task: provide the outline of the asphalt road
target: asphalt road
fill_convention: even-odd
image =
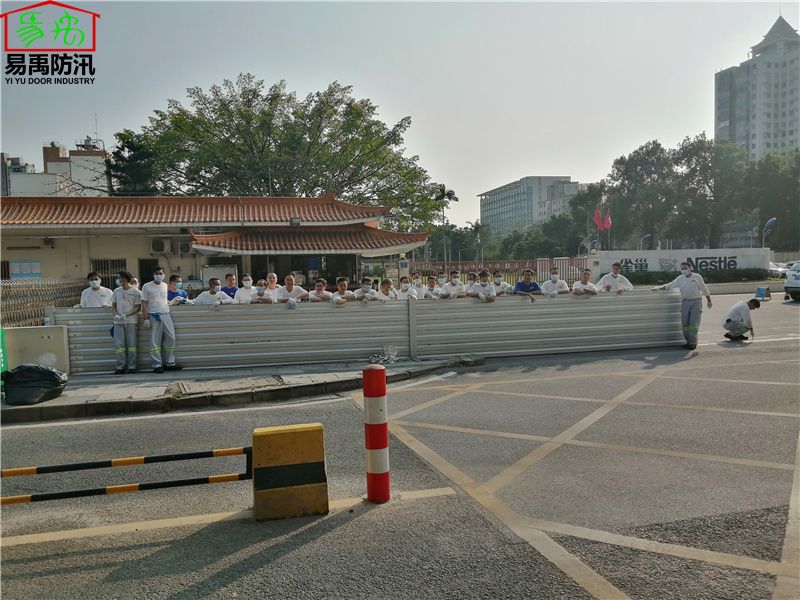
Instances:
[[[661,350],[493,360],[482,366],[390,387],[391,453],[394,500],[376,508],[357,501],[364,489],[360,396],[316,398],[307,403],[102,420],[3,427],[2,468],[243,445],[254,426],[321,421],[325,428],[328,478],[335,509],[328,517],[256,524],[237,512],[251,507],[250,482],[243,482],[3,507],[3,596],[10,598],[196,598],[200,597],[495,598],[796,598],[798,557],[789,507],[793,484],[797,514],[797,460],[800,413],[800,304],[774,300],[755,313],[756,341],[737,345],[723,340],[719,322],[730,304],[743,297],[720,296],[704,314],[698,351]],[[244,459],[235,457],[3,480],[3,496],[238,471]],[[34,536],[68,530],[57,539]]]

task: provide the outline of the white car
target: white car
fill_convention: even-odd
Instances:
[[[786,274],[786,278],[784,284],[784,288],[785,294],[788,294],[794,301],[800,301],[800,262],[795,262]]]

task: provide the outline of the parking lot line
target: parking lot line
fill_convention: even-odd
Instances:
[[[390,419],[397,419],[413,413],[436,405],[480,388],[480,384],[467,385],[463,390],[455,391],[440,397],[420,404],[409,408],[390,416]]]
[[[677,375],[663,375],[663,379],[675,379],[695,381],[703,381],[718,382],[738,384],[754,384],[765,385],[788,386],[792,386],[796,387],[800,386],[800,382],[788,382],[766,381],[746,380],[717,378],[709,377],[697,377]]]

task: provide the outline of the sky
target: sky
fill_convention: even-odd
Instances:
[[[281,79],[301,97],[336,81],[353,87],[354,97],[371,99],[388,124],[410,115],[413,124],[405,136],[406,155],[417,155],[432,179],[454,189],[460,200],[447,211],[448,220],[460,225],[480,218],[477,194],[528,175],[567,175],[580,182],[595,182],[607,175],[614,159],[655,138],[668,147],[703,131],[713,138],[714,73],[748,59],[749,48],[760,41],[780,14],[797,29],[800,13],[798,3],[486,3],[290,2],[77,2],[73,4],[99,12],[94,86],[15,86],[2,83],[0,149],[42,167],[41,145],[54,140],[73,148],[76,141],[96,131],[108,148],[114,145],[114,133],[123,129],[140,130],[154,110],[165,108],[168,98],[186,102],[186,88],[208,86],[250,71],[268,85]],[[2,2],[3,12],[31,4]]]

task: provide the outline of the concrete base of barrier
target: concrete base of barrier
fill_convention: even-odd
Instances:
[[[253,453],[252,458],[254,498],[253,509],[256,520],[281,519],[328,513],[329,507],[327,479],[325,469],[325,456],[322,424],[314,423],[254,429],[253,434]]]

